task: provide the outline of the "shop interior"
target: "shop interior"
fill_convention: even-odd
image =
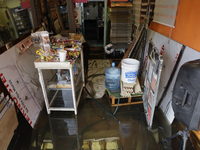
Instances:
[[[115,150],[178,150],[189,150],[200,149],[200,93],[200,81],[199,77],[200,71],[200,30],[197,26],[200,22],[198,18],[200,1],[196,0],[192,2],[184,0],[167,1],[163,0],[0,0],[0,119],[0,149],[15,150]]]

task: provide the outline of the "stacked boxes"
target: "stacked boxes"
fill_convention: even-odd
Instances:
[[[111,23],[110,40],[113,45],[113,48],[118,49],[127,49],[129,45],[131,42],[132,27],[133,23],[133,7],[112,7],[111,9],[111,13],[109,17],[110,17]]]

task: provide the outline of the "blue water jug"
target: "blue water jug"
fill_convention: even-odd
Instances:
[[[112,65],[112,67],[110,67],[106,68],[105,74],[106,74],[105,84],[106,88],[108,88],[110,90],[114,90],[119,88],[120,82],[120,68],[116,67],[115,66],[115,62],[113,62]]]

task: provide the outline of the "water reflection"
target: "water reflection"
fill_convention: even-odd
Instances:
[[[73,146],[73,149],[80,149],[79,142],[78,140],[77,142],[78,136],[78,132],[77,115],[76,117],[73,113],[63,112],[54,112],[56,113],[51,113],[49,116],[49,121],[50,129],[52,140],[54,150],[60,150],[72,149]]]
[[[146,149],[155,150],[160,148],[155,138],[154,134],[158,135],[158,132],[154,133],[147,129],[146,121],[143,112],[138,109],[132,108],[128,110],[121,107],[116,114],[116,117],[120,120],[120,124],[113,118],[109,116],[100,109],[94,104],[89,104],[89,101],[86,105],[85,109],[81,109],[78,116],[75,116],[73,112],[53,112],[48,116],[49,120],[51,136],[54,150],[70,149],[74,150],[78,149],[87,150],[110,149],[127,150],[131,150],[135,149],[137,150]],[[99,111],[98,115],[93,111]]]

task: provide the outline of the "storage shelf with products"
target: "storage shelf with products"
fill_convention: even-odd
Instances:
[[[10,9],[12,13],[16,28],[17,28],[17,33],[18,31],[19,36],[30,31],[31,31],[32,27],[31,20],[29,13],[30,12],[26,9],[22,9],[21,7],[18,7]]]

